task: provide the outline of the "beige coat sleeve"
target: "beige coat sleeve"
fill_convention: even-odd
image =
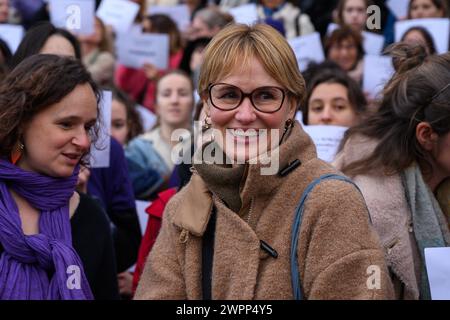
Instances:
[[[354,186],[347,182],[333,181],[321,182],[310,194],[306,203],[298,252],[301,273],[305,298],[310,299],[389,299],[393,298],[393,290],[386,263],[378,238],[371,225],[366,207],[363,198]]]

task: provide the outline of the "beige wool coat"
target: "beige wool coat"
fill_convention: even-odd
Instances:
[[[351,176],[352,180],[357,184],[363,194],[369,210],[374,227],[380,238],[392,277],[394,286],[396,299],[419,300],[419,288],[421,264],[422,264],[414,233],[411,211],[406,198],[405,191],[400,174],[385,175],[381,168],[376,172]],[[376,140],[359,136],[350,139],[338,155],[333,163],[339,170],[346,165],[367,156],[373,151],[377,144]],[[450,180],[440,186],[437,198],[442,207],[445,214],[449,215]],[[447,200],[447,205],[443,204]]]
[[[302,164],[286,176],[274,175],[260,175],[260,165],[249,165],[240,189],[242,208],[251,208],[235,214],[216,195],[206,188],[206,184],[198,174],[194,174],[189,184],[171,199],[166,208],[160,233],[148,259],[135,295],[135,299],[202,299],[201,269],[202,237],[210,216],[212,205],[216,207],[217,214],[212,275],[212,299],[293,299],[289,262],[291,234],[295,208],[304,190],[311,181],[324,174],[337,173],[335,169],[317,158],[315,146],[297,121],[292,131],[278,150],[280,155],[280,169],[298,158]],[[301,227],[297,254],[304,297],[308,299],[389,299],[393,296],[392,286],[378,237],[370,225],[367,211],[363,198],[354,186],[346,182],[334,181],[321,182],[310,194],[306,203]],[[279,253],[275,259],[260,248],[260,240],[264,240]],[[377,269],[378,286],[370,285],[373,266]],[[245,218],[241,212],[249,213]]]

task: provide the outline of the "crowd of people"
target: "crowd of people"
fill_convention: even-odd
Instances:
[[[432,299],[425,248],[450,246],[450,52],[439,53],[435,37],[422,25],[407,29],[398,42],[394,42],[394,21],[402,19],[449,18],[448,0],[410,0],[406,18],[396,17],[384,1],[360,0],[309,1],[261,0],[193,0],[184,2],[189,9],[190,25],[183,31],[169,15],[151,12],[152,5],[178,6],[178,0],[130,0],[140,6],[133,25],[144,34],[167,34],[170,43],[166,70],[146,62],[139,69],[122,63],[117,54],[121,44],[119,32],[96,16],[92,35],[82,35],[54,26],[50,21],[49,3],[42,1],[0,0],[0,24],[20,24],[27,30],[16,49],[10,47],[0,32],[0,299],[28,300],[209,299]],[[391,59],[395,71],[376,98],[363,89],[367,31],[384,37],[383,54]],[[333,162],[320,160],[314,140],[307,134],[307,126],[343,126],[346,130]],[[103,126],[100,106],[106,90],[112,92],[108,167],[92,167],[91,147],[97,146]],[[320,34],[325,61],[309,63],[303,71],[289,41],[316,32]],[[251,25],[237,23],[229,9],[249,3],[256,4],[257,22]],[[368,9],[372,4],[381,8],[381,28],[374,31],[367,27]],[[369,270],[375,270],[376,281],[371,284]],[[146,202],[145,213],[140,212],[138,202]]]

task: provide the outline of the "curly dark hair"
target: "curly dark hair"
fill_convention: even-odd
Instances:
[[[23,134],[23,129],[33,118],[37,114],[48,107],[60,101],[81,84],[89,84],[93,90],[99,104],[101,97],[101,92],[86,69],[79,60],[67,57],[45,54],[39,54],[27,58],[11,71],[0,85],[0,157],[9,157],[15,146]],[[97,142],[99,125],[98,121],[92,133],[92,143]],[[86,163],[86,154],[81,162]]]

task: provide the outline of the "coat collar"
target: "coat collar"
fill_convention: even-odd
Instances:
[[[263,175],[264,168],[270,168],[270,165],[264,165],[267,158],[255,164],[246,164],[246,171],[243,176],[245,180],[241,181],[240,193],[242,201],[242,207],[248,207],[252,198],[261,197],[267,197],[285,181],[285,177],[279,173],[288,167],[298,159],[300,165],[317,158],[316,149],[311,139],[302,128],[300,124],[296,121],[292,129],[288,132],[284,142],[272,152],[272,158],[279,162],[271,165],[276,169],[274,174]],[[212,195],[214,191],[209,189],[210,183],[206,184],[201,174],[194,169],[190,183],[180,192],[184,193],[185,200],[173,217],[173,223],[179,227],[197,236],[202,236],[208,223],[213,203],[213,199]],[[220,200],[216,195],[214,199]],[[294,171],[297,168],[292,167]]]

